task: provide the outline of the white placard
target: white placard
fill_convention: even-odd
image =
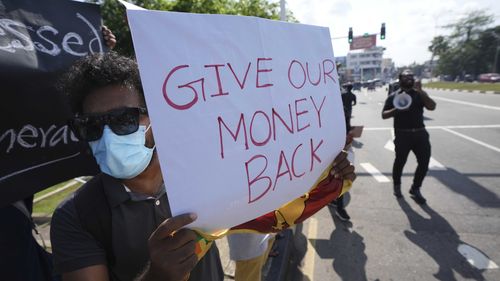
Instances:
[[[345,123],[331,41],[328,28],[274,21],[251,17],[195,14],[140,10],[127,10],[128,17],[163,175],[173,216],[188,212],[197,212],[198,220],[190,225],[211,233],[243,223],[275,209],[307,192],[342,148],[345,141]]]

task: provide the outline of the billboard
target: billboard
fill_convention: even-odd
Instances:
[[[374,33],[373,35],[363,36],[354,37],[352,42],[350,45],[350,50],[367,49],[376,46],[376,36]]]

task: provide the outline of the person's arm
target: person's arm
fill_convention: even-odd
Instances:
[[[352,106],[355,106],[357,103],[357,98],[355,94],[351,92],[353,100]]]
[[[396,109],[392,103],[394,94],[391,94],[386,100],[383,108],[381,116],[382,116],[382,119],[387,119],[395,116],[396,115],[398,110]]]
[[[62,280],[65,281],[109,281],[108,270],[105,265],[95,265],[80,269],[70,272],[62,274]]]
[[[397,114],[398,109],[394,108],[386,110],[383,110],[382,115],[382,119],[387,119],[393,117]]]
[[[436,106],[436,102],[432,99],[430,97],[425,91],[421,90],[416,92],[420,93],[419,94],[423,102],[424,106],[426,109],[431,111],[435,110]]]
[[[422,84],[420,80],[416,80],[418,81],[415,81],[415,87],[414,87],[417,93],[419,94],[426,109],[431,111],[435,110],[436,106],[436,104],[434,100],[430,98],[428,94],[422,88]]]

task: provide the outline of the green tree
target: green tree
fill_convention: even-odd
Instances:
[[[483,10],[470,11],[465,17],[463,17],[456,22],[445,26],[443,28],[452,29],[452,34],[448,37],[457,44],[458,44],[470,41],[472,39],[476,39],[486,26],[490,24],[494,21],[494,17],[488,14]]]
[[[479,55],[477,61],[477,67],[480,71],[477,73],[494,72],[500,72],[500,26],[496,26],[496,27],[488,29],[481,33],[477,41],[478,47],[482,52]]]
[[[431,65],[433,65],[433,63],[435,56],[440,56],[445,53],[449,49],[449,45],[447,39],[443,36],[435,36],[431,42],[431,44],[428,48],[432,55],[431,56]]]
[[[484,11],[472,11],[464,17],[451,24],[444,26],[445,28],[451,29],[451,33],[448,37],[438,36],[433,39],[429,48],[432,54],[431,61],[435,56],[439,56],[439,61],[436,73],[441,74],[449,74],[455,76],[462,76],[466,73],[476,75],[485,72],[489,69],[494,68],[494,59],[498,44],[495,29],[487,29],[489,25],[493,22],[493,16]]]
[[[273,3],[266,0],[171,0],[129,0],[129,2],[147,9],[197,13],[222,14],[226,14],[250,16],[254,16],[271,19],[279,20],[279,4],[275,2]],[[105,23],[113,32],[117,38],[117,43],[115,50],[120,53],[129,56],[134,56],[134,53],[130,31],[128,27],[126,16],[125,9],[117,0],[104,0],[102,4],[102,15]],[[287,16],[287,21],[297,22],[290,10]],[[100,2],[98,0],[93,2]]]

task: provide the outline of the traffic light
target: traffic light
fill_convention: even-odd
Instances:
[[[348,42],[351,43],[352,43],[353,39],[353,32],[352,27],[349,28],[348,37]]]
[[[384,40],[386,36],[386,32],[385,23],[382,23],[380,35],[380,39],[383,40]]]

